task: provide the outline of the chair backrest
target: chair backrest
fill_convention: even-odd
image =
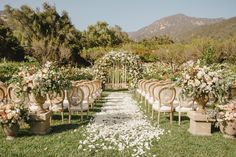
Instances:
[[[6,87],[2,84],[0,84],[0,102],[4,102],[4,101],[6,98],[7,92],[6,91]]]
[[[84,100],[89,101],[90,91],[89,86],[88,88],[87,84],[79,84],[78,87],[80,87],[80,88],[83,92],[84,96]]]
[[[68,97],[69,105],[74,106],[76,106],[81,105],[84,99],[84,93],[82,89],[81,89],[79,85],[75,86],[71,86],[73,87],[69,90],[68,91]]]
[[[54,104],[62,104],[65,98],[65,94],[64,90],[59,90],[61,91],[57,92],[48,93],[48,97],[51,103]]]
[[[160,105],[171,105],[172,107],[173,103],[174,99],[175,99],[176,93],[176,88],[175,90],[174,86],[170,85],[165,85],[167,86],[162,87],[159,92],[158,97],[159,97]]]
[[[184,98],[181,94],[182,90],[183,89],[179,87],[175,87],[176,91],[176,98],[179,102],[179,106],[186,107],[193,107],[194,103],[194,98],[185,96]]]
[[[21,91],[21,88],[15,85],[12,84],[8,86],[7,91],[8,99],[11,103],[18,104],[23,104],[25,102],[26,98],[26,97],[25,93]]]
[[[140,79],[137,84],[138,89],[142,90],[141,89],[141,87],[143,80],[144,82],[144,79]]]
[[[156,84],[152,89],[152,95],[155,101],[158,100],[159,100],[159,93],[163,86],[164,88],[165,85],[169,85],[172,83],[168,82],[160,81],[157,83]]]
[[[92,93],[96,93],[98,89],[96,85],[96,82],[95,81],[91,81],[92,87],[93,85],[94,92]]]
[[[143,80],[141,83],[141,91],[144,92],[145,90],[145,86],[146,82],[150,81],[148,80]]]
[[[145,82],[143,88],[144,86],[144,91],[147,95],[149,87],[149,86],[152,82],[153,84],[153,80],[149,80]]]
[[[82,83],[88,86],[90,91],[89,93],[89,97],[92,97],[94,93],[94,88],[91,82],[84,82],[86,83]]]
[[[153,95],[153,91],[152,93],[154,87],[155,87],[156,84],[158,84],[158,81],[153,81],[155,82],[150,83],[148,87],[148,92],[150,97],[154,97]]]

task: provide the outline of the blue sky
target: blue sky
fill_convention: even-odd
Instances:
[[[89,25],[94,24],[98,21],[106,21],[112,26],[116,24],[122,27],[124,31],[133,31],[137,30],[146,25],[150,24],[156,20],[166,16],[175,15],[173,14],[181,13],[185,14],[189,16],[199,17],[214,18],[222,17],[227,18],[231,17],[236,16],[236,0],[0,0],[0,10],[3,10],[4,5],[8,4],[14,7],[19,7],[24,4],[27,4],[33,8],[40,7],[43,2],[49,2],[49,4],[56,5],[58,11],[66,10],[71,18],[73,24],[80,30],[84,30]]]

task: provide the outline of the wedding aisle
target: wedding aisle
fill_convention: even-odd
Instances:
[[[152,140],[158,140],[164,132],[162,128],[152,126],[143,113],[140,109],[136,101],[132,99],[132,94],[128,92],[111,92],[108,96],[104,98],[104,102],[101,112],[97,113],[92,121],[86,126],[85,131],[85,140],[81,140],[79,148],[84,151],[91,151],[114,150],[123,151],[130,148],[132,156],[139,156],[144,155],[146,151],[152,147]]]

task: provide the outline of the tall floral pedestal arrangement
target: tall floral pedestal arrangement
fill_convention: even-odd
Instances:
[[[198,106],[196,111],[192,111],[188,112],[188,115],[190,119],[190,123],[189,132],[194,135],[211,135],[211,124],[216,120],[210,119],[209,119],[207,114],[206,113],[207,104],[209,101],[209,99],[220,102],[220,103],[225,101],[225,98],[228,94],[229,84],[224,77],[222,73],[222,69],[218,70],[212,67],[202,66],[199,60],[197,63],[191,63],[185,68],[181,78],[179,81],[179,85],[182,89],[181,93],[183,97],[189,97],[193,99],[197,104]]]
[[[212,135],[211,134],[212,123],[216,121],[213,119],[209,119],[206,114],[205,114],[198,112],[194,111],[190,111],[188,112],[188,116],[190,119],[190,125],[188,131],[193,135],[208,136]]]
[[[64,77],[56,64],[57,63],[47,62],[46,64],[41,67],[26,67],[22,68],[20,72],[16,75],[14,75],[13,79],[17,85],[18,84],[21,88],[22,92],[26,92],[28,94],[30,102],[29,108],[30,112],[30,118],[29,122],[30,126],[30,131],[35,134],[41,134],[39,135],[47,134],[50,130],[50,117],[52,116],[52,112],[48,111],[43,108],[43,105],[45,102],[49,93],[57,92],[68,89],[71,85],[70,81],[66,79]]]
[[[29,123],[30,127],[30,132],[34,134],[43,135],[48,134],[50,131],[51,130],[50,125],[50,117],[52,116],[52,112],[50,111],[48,111],[44,113],[30,113],[30,119]]]

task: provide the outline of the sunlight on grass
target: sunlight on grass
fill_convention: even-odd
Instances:
[[[62,125],[59,113],[53,117],[52,131],[50,134],[43,136],[32,135],[27,132],[27,126],[21,129],[19,137],[12,141],[6,141],[2,131],[0,131],[0,156],[4,157],[11,156],[20,156],[24,157],[33,156],[68,156],[66,157],[75,156],[82,156],[109,157],[113,156],[120,157],[124,157],[131,156],[131,150],[127,150],[120,152],[117,150],[106,150],[102,151],[98,150],[94,150],[90,152],[86,151],[81,151],[79,147],[80,141],[85,139],[85,128],[89,121],[96,112],[99,112],[105,100],[99,100],[94,109],[90,113],[87,119],[85,115],[85,119],[82,123],[80,120],[80,116],[76,115],[72,117],[72,124],[68,124],[68,116],[66,113],[64,125],[63,123]],[[236,140],[228,139],[223,138],[222,134],[216,130],[210,137],[205,137],[193,136],[187,132],[189,125],[189,121],[186,115],[183,119],[180,127],[178,124],[177,114],[175,114],[173,125],[170,126],[168,117],[166,113],[166,116],[161,115],[160,127],[165,129],[165,132],[157,142],[154,139],[152,148],[147,152],[145,156],[171,156],[194,156],[203,157],[207,156],[211,157],[226,156],[230,157],[234,154],[236,154]],[[156,125],[156,120],[153,121],[149,119],[153,125]],[[144,106],[142,103],[140,106],[144,112]],[[107,92],[102,95],[107,96]],[[150,113],[147,113],[148,117],[150,117]]]

